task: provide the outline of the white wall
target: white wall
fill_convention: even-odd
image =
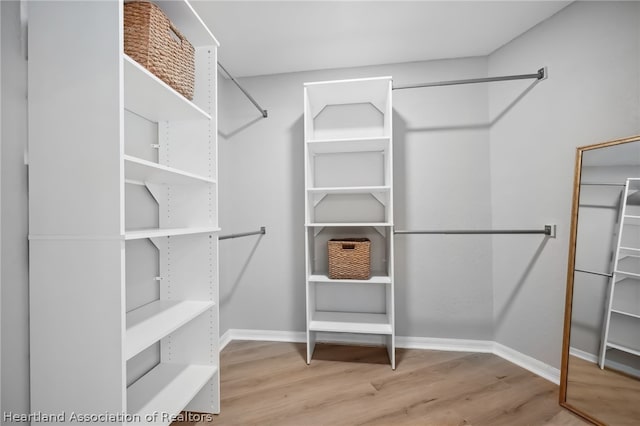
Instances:
[[[538,226],[544,223],[557,223],[558,237],[545,243],[538,238],[517,238],[495,237],[493,247],[495,341],[556,367],[560,364],[574,162],[576,147],[632,135],[640,132],[639,103],[639,47],[640,5],[636,2],[576,2],[489,56],[489,75],[530,72],[546,65],[549,70],[549,78],[535,86],[504,114],[500,115],[517,93],[524,93],[530,83],[495,84],[490,87],[490,107],[492,120],[497,120],[490,132],[491,150],[492,217],[494,226]]]
[[[2,410],[17,413],[29,413],[28,314],[28,263],[27,228],[28,224],[27,185],[27,168],[24,163],[24,157],[27,135],[26,76],[26,62],[21,48],[22,44],[20,33],[20,9],[18,1],[2,1],[0,5],[2,10],[1,41],[2,142],[1,149],[1,220],[0,224],[1,240],[1,320],[2,353],[1,358],[1,382]]]
[[[220,93],[220,201],[222,234],[247,231],[266,225],[267,235],[221,242],[221,333],[230,328],[296,331],[305,331],[304,265],[303,82],[390,75],[398,84],[484,76],[487,72],[487,58],[473,58],[288,74],[242,79],[242,84],[269,112],[269,118],[263,120],[259,113],[229,80],[222,83]],[[395,219],[397,229],[487,228],[491,225],[488,135],[488,92],[485,85],[393,91]],[[487,236],[420,236],[396,236],[396,314],[398,335],[484,339],[492,338],[491,238]]]

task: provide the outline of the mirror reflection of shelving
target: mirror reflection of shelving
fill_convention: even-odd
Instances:
[[[311,361],[317,334],[322,337],[324,333],[369,334],[382,336],[388,349],[391,366],[395,368],[394,317],[392,141],[391,98],[391,78],[377,78],[310,83],[305,84],[305,207],[307,282],[307,362]],[[329,279],[327,243],[331,239],[355,238],[368,238],[371,242],[371,276],[367,279]]]
[[[629,356],[640,357],[640,214],[640,178],[627,178],[622,198],[618,242],[616,249],[613,274],[609,288],[608,305],[604,321],[603,339],[600,356],[600,367],[609,366],[623,370],[627,373],[638,375],[640,371],[635,368],[640,365],[639,360],[629,360]],[[615,360],[626,357],[629,362],[621,363]]]

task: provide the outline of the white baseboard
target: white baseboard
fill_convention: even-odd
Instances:
[[[560,384],[560,370],[529,356],[494,341],[493,353],[498,356],[531,372],[543,378],[556,384]]]
[[[560,370],[513,349],[493,341],[485,340],[455,339],[396,336],[396,347],[400,348],[468,352],[481,353],[492,353],[537,375],[556,384],[560,382]],[[240,340],[284,342],[306,343],[306,333],[294,331],[255,330],[239,329],[230,329],[221,336],[220,343],[220,350],[224,349],[232,340]],[[378,345],[383,343],[380,336],[360,335],[345,335],[341,333],[322,333],[317,336],[317,342],[337,343],[370,344]]]
[[[597,363],[598,361],[598,356],[582,350],[572,347],[570,347],[569,353],[571,355],[589,362],[593,363]]]
[[[493,341],[462,339],[434,338],[399,336],[398,336],[396,338],[396,347],[402,348],[413,349],[438,350],[447,351],[485,353],[493,353]]]
[[[306,332],[284,331],[263,330],[241,329],[229,329],[220,337],[220,350],[222,351],[231,341],[236,340],[261,341],[287,342],[306,343]]]

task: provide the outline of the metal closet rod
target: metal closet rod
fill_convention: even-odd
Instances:
[[[579,272],[597,275],[611,278],[613,275],[614,274],[598,272],[596,271],[586,270],[575,268],[577,269],[574,269],[575,272]]]
[[[533,79],[542,80],[546,78],[547,76],[546,68],[540,68],[537,73],[531,74],[512,75],[506,76],[491,77],[471,79],[461,80],[442,81],[438,82],[414,84],[398,85],[394,85],[392,89],[396,90],[414,88],[432,87],[443,86],[469,84],[503,81],[527,79]]]
[[[604,183],[594,182],[592,183],[580,183],[581,186],[625,186],[625,184],[621,183]]]
[[[556,233],[554,231],[555,225],[545,225],[544,229],[537,229],[533,230],[529,229],[525,230],[395,230],[394,234],[542,234],[552,236]]]
[[[253,104],[261,113],[264,118],[268,118],[268,112],[260,106],[254,98],[247,92],[229,72],[224,68],[220,62],[217,62],[217,64],[223,71],[235,84],[243,93]]]
[[[222,240],[235,238],[239,238],[253,235],[266,234],[266,227],[262,226],[259,230],[232,234],[221,236],[217,239]]]

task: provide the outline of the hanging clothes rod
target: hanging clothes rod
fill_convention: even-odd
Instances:
[[[252,231],[248,232],[231,234],[222,236],[221,236],[217,239],[222,240],[236,238],[238,238],[255,235],[262,235],[266,234],[266,227],[262,226],[258,231]]]
[[[533,74],[527,74],[504,76],[470,79],[462,80],[442,81],[438,82],[414,84],[398,85],[394,85],[392,89],[397,90],[415,88],[433,87],[455,85],[470,84],[491,82],[512,80],[531,79],[544,80],[547,76],[546,68],[542,68]]]
[[[578,269],[574,269],[574,271],[597,275],[611,278],[614,275],[610,274],[604,273],[594,271]]]
[[[261,113],[264,118],[268,118],[268,112],[260,106],[254,98],[247,92],[229,72],[224,68],[220,62],[217,62],[218,65],[223,71],[235,84],[243,93],[253,104]]]
[[[581,186],[620,186],[624,187],[625,185],[626,184],[614,183],[599,183],[595,182],[593,183],[580,183]]]
[[[555,237],[555,225],[545,225],[544,229],[528,230],[395,230],[394,234],[542,234]]]

